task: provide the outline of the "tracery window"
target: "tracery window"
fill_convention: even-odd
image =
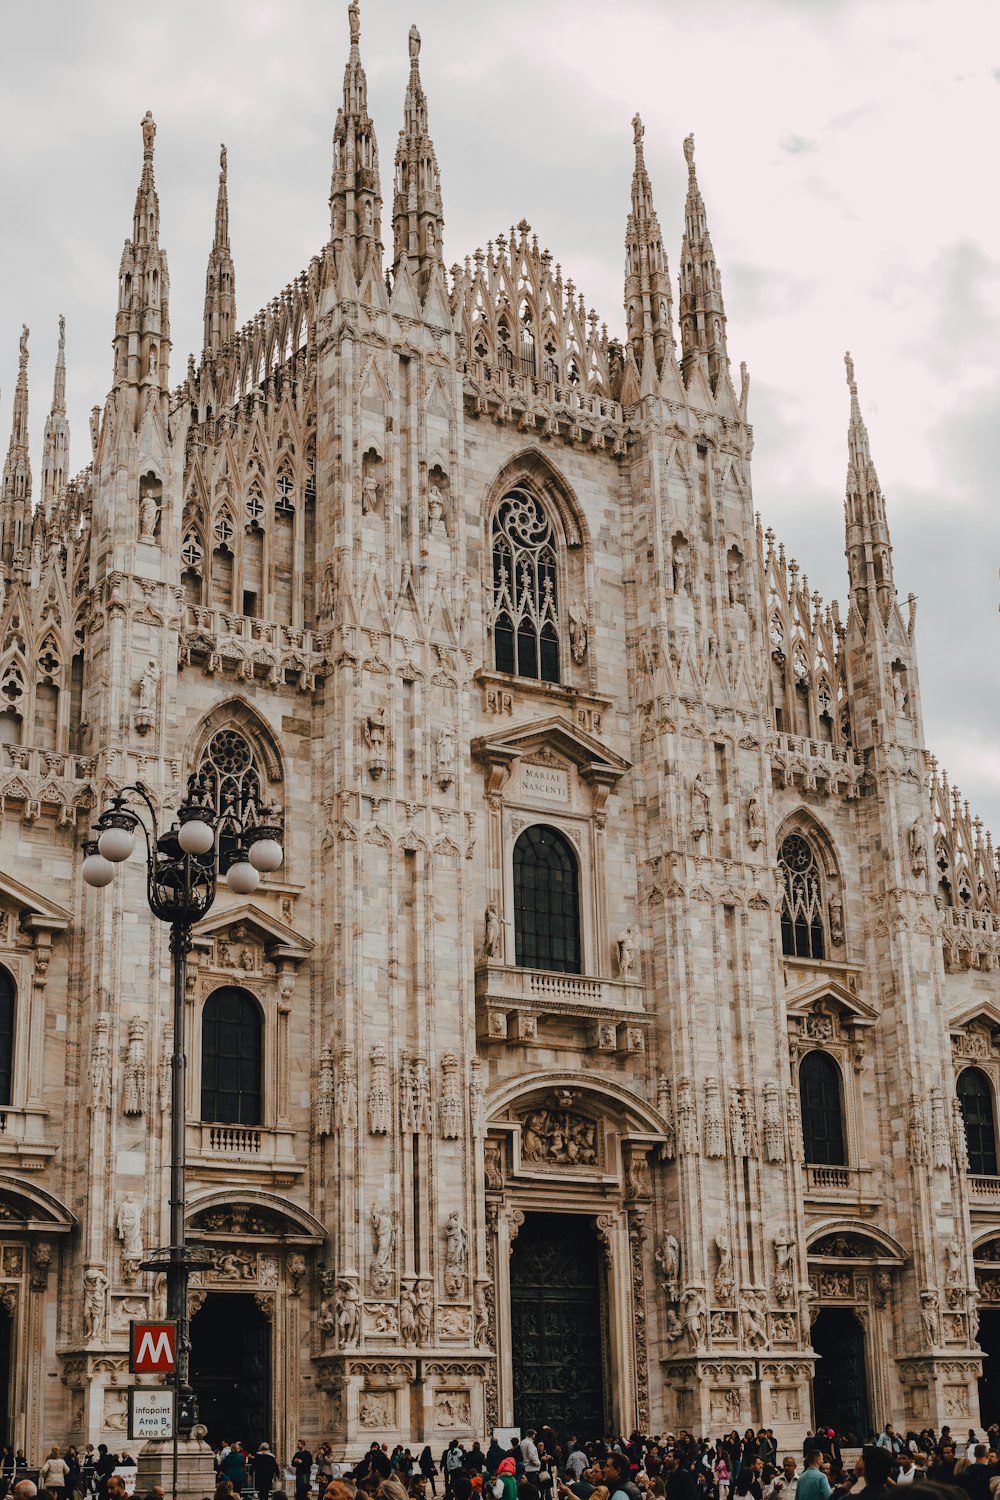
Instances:
[[[997,1147],[992,1093],[990,1081],[981,1069],[970,1067],[960,1073],[957,1082],[957,1092],[965,1129],[970,1174],[977,1176],[996,1176],[998,1172]]]
[[[779,864],[785,887],[781,916],[782,950],[788,956],[821,959],[825,957],[825,937],[822,884],[819,867],[813,850],[807,840],[799,834],[793,832],[782,841],[779,851]]]
[[[206,998],[202,1016],[202,1054],[201,1119],[207,1123],[260,1125],[262,1092],[262,1018],[259,1004],[249,992],[235,987],[222,987]]]
[[[208,794],[210,805],[217,816],[228,814],[242,827],[247,826],[250,810],[262,802],[262,778],[253,752],[245,736],[236,729],[229,727],[218,730],[209,741],[202,754],[198,770]],[[231,829],[224,829],[219,839],[220,855],[224,869],[227,856],[235,850],[237,841]]]
[[[554,683],[559,681],[559,651],[556,541],[552,523],[538,500],[525,489],[514,489],[504,496],[496,510],[492,526],[493,602],[491,619],[496,670]]]
[[[810,1051],[802,1059],[799,1066],[799,1089],[805,1161],[811,1165],[845,1166],[841,1073],[835,1061],[823,1052]]]
[[[15,1006],[16,993],[13,978],[7,970],[0,965],[0,1106],[10,1106],[12,1097]]]
[[[515,961],[518,966],[571,973],[581,973],[578,863],[568,840],[554,828],[534,824],[520,835],[513,850]]]

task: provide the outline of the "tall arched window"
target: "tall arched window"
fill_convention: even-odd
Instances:
[[[578,873],[577,860],[568,840],[555,829],[535,824],[523,832],[515,844],[513,858],[515,961],[519,966],[572,973],[581,972]]]
[[[241,826],[246,826],[249,809],[261,800],[261,775],[249,742],[236,728],[226,727],[213,734],[202,754],[198,769],[208,793],[210,803],[216,815],[231,814]],[[223,856],[236,844],[232,832],[221,835],[220,849]]]
[[[207,1123],[258,1125],[262,1123],[262,1019],[259,1005],[252,995],[240,988],[224,987],[213,992],[205,1002],[202,1015],[201,1119]]]
[[[965,1128],[970,1173],[977,1176],[996,1176],[998,1172],[997,1148],[992,1091],[989,1079],[979,1068],[969,1067],[960,1072],[957,1082],[957,1092]]]
[[[825,937],[821,875],[814,852],[807,840],[799,834],[793,832],[782,841],[779,851],[779,863],[785,886],[781,917],[782,945],[783,953],[789,956],[820,959],[825,958]]]
[[[493,593],[491,617],[496,670],[553,683],[559,682],[559,651],[556,541],[552,524],[538,500],[525,489],[515,489],[505,495],[496,509],[492,526]]]
[[[12,1101],[15,1003],[16,993],[13,978],[7,970],[0,965],[0,1106],[9,1106]]]
[[[840,1068],[827,1054],[812,1050],[802,1058],[799,1067],[799,1089],[805,1161],[811,1165],[846,1166],[844,1142],[841,1077]]]

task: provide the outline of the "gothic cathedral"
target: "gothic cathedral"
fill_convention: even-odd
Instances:
[[[0,504],[0,1419],[5,1437],[37,1455],[51,1441],[124,1443],[129,1319],[163,1310],[163,1279],[140,1262],[168,1239],[170,957],[135,858],[102,895],[81,882],[82,844],[114,788],[141,779],[167,821],[199,769],[220,809],[260,794],[283,818],[286,863],[247,900],[223,893],[197,928],[186,987],[188,1238],[207,1250],[190,1292],[192,1377],[209,1435],[291,1449],[299,1436],[354,1456],[373,1439],[432,1444],[548,1421],[561,1433],[772,1426],[784,1442],[820,1417],[846,1432],[999,1418],[1000,1266],[998,887],[993,845],[924,746],[912,598],[899,602],[887,514],[848,357],[847,610],[824,604],[752,511],[747,368],[732,382],[724,301],[691,141],[676,300],[636,121],[624,292],[627,340],[615,342],[525,223],[445,271],[442,194],[413,29],[386,253],[378,153],[351,2],[349,55],[333,139],[330,242],[266,307],[238,326],[223,151],[200,356],[171,387],[168,271],[154,177],[155,121],[147,114],[134,222],[120,265],[112,392],[92,416],[90,463],[71,479],[61,340],[39,497],[31,496],[26,329]]]

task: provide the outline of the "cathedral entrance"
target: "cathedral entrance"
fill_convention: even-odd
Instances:
[[[603,1434],[606,1425],[604,1383],[604,1333],[606,1322],[598,1241],[591,1221],[579,1215],[528,1213],[512,1247],[510,1267],[511,1337],[513,1374],[514,1424],[525,1430],[549,1424],[559,1436]]]
[[[977,1341],[985,1356],[982,1375],[979,1380],[980,1421],[983,1428],[994,1422],[1000,1422],[1000,1308],[983,1307],[980,1312],[980,1325]]]
[[[256,1448],[261,1441],[274,1442],[270,1384],[271,1354],[271,1327],[252,1294],[208,1293],[200,1311],[191,1319],[190,1381],[198,1399],[200,1420],[208,1427],[208,1440],[212,1445],[237,1439],[246,1447]]]
[[[869,1408],[863,1331],[852,1309],[827,1307],[820,1310],[813,1322],[811,1340],[818,1358],[813,1381],[815,1421],[825,1427],[832,1427],[851,1441],[861,1444],[869,1432]]]

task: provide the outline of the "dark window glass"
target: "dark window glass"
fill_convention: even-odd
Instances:
[[[11,1104],[12,1089],[14,1036],[15,990],[13,979],[7,970],[0,966],[0,1105],[7,1106]]]
[[[992,1093],[989,1081],[983,1072],[976,1068],[967,1068],[958,1076],[957,1089],[965,1128],[970,1172],[978,1176],[997,1176],[997,1155]]]
[[[214,991],[205,1002],[202,1018],[202,1068],[201,1119],[208,1123],[261,1125],[262,1025],[260,1009],[255,999],[243,989],[225,987]]]
[[[579,974],[581,968],[578,879],[577,861],[568,841],[554,829],[542,826],[531,826],[517,840],[513,853],[515,960],[519,966]]]
[[[843,1131],[840,1070],[835,1062],[824,1053],[813,1051],[804,1055],[799,1068],[799,1084],[805,1161],[812,1165],[846,1166]]]
[[[493,518],[492,535],[493,594],[491,621],[494,639],[496,670],[555,683],[559,681],[559,650],[556,543],[552,526],[540,503],[526,490],[513,490],[502,499]]]
[[[784,955],[820,959],[825,958],[825,933],[823,915],[822,886],[818,864],[810,844],[800,834],[791,834],[783,840],[779,850],[779,864],[785,887],[781,917],[782,947]]]

